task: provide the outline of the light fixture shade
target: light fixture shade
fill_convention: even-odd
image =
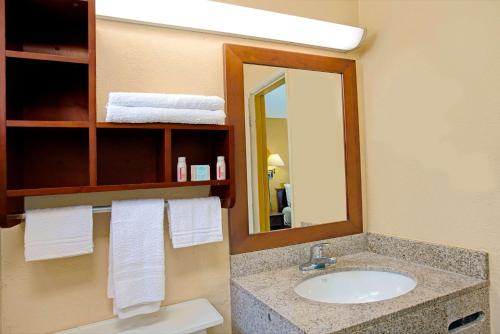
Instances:
[[[279,154],[271,154],[268,158],[268,166],[276,167],[280,167],[285,166],[285,164]]]
[[[263,40],[268,40],[345,51],[351,50],[359,46],[365,34],[365,29],[357,27],[279,13],[212,1],[203,0],[96,0],[96,13],[99,18],[163,26],[171,28],[237,36]]]

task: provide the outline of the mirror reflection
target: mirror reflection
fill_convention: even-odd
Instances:
[[[249,233],[257,233],[343,221],[347,220],[344,142],[344,127],[342,93],[342,75],[333,73],[283,68],[259,65],[245,64],[244,71],[247,154],[247,175],[249,194]]]

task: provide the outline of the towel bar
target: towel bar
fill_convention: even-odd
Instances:
[[[95,213],[104,213],[111,212],[111,206],[95,206],[92,208],[92,212]],[[21,214],[15,214],[7,215],[7,218],[10,220],[25,220],[25,214],[23,213]],[[167,204],[167,201],[165,201],[165,204]]]
[[[111,212],[111,206],[94,206],[92,209],[93,213],[106,213]],[[7,215],[7,218],[10,220],[24,220],[25,218],[25,214],[23,213],[21,214],[15,214]],[[165,201],[165,205],[167,205],[168,201]]]

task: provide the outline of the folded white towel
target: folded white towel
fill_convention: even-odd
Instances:
[[[122,319],[141,314],[151,313],[159,310],[161,302],[165,296],[165,273],[163,227],[164,211],[164,199],[147,199],[145,200],[113,201],[112,206],[108,271],[108,297],[113,299],[113,313]]]
[[[26,210],[25,247],[25,257],[26,261],[33,261],[75,256],[92,253],[93,251],[93,244],[92,235],[93,231],[92,206],[77,206],[75,207],[69,207],[45,209],[31,210]]]
[[[226,117],[224,110],[214,110],[184,109],[174,109],[143,107],[130,107],[116,106],[111,104],[107,106],[107,111],[106,122],[127,123],[174,123],[197,124],[208,124],[223,125]]]
[[[181,109],[217,110],[224,110],[225,100],[217,96],[202,96],[198,95],[176,94],[144,93],[133,93],[111,92],[109,95],[108,103],[112,105],[134,107],[151,107],[158,108]]]
[[[218,242],[223,240],[221,215],[221,205],[219,197],[210,197],[208,198],[168,200],[168,215],[170,236],[174,248],[179,248],[214,242]]]

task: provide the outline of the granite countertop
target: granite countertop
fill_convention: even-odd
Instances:
[[[337,265],[324,270],[319,270],[303,273],[296,266],[232,278],[232,284],[236,285],[259,300],[306,333],[311,334],[322,334],[345,330],[356,330],[369,324],[374,324],[390,316],[406,313],[419,306],[440,302],[467,292],[489,286],[488,281],[423,265],[369,252],[363,252],[337,258]],[[294,287],[304,280],[315,276],[337,271],[344,271],[352,269],[368,269],[395,272],[405,274],[417,280],[417,286],[407,294],[391,299],[374,303],[356,304],[332,304],[312,301],[304,298],[295,293]]]

